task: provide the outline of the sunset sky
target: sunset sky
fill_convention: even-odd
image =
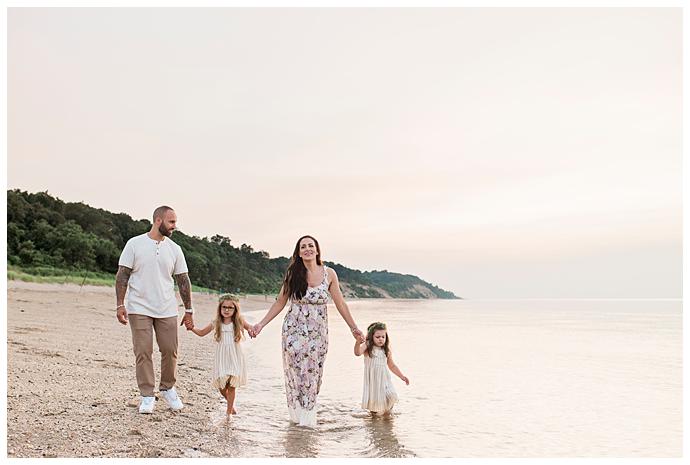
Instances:
[[[48,192],[57,197],[144,219],[161,203],[175,207],[182,232],[203,237],[220,234],[275,256],[289,256],[299,235],[312,234],[321,242],[323,257],[355,269],[408,272],[466,298],[678,298],[682,292],[682,11],[678,8],[508,9],[504,8],[354,9],[183,9],[113,8],[90,9],[12,8],[8,12],[8,188]]]

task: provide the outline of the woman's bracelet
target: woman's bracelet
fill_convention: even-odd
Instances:
[[[125,304],[121,304],[117,306],[116,309],[116,310],[120,308],[121,307],[125,307]]]
[[[354,335],[355,330],[358,330],[357,326],[353,326],[355,327],[351,328],[351,331]]]

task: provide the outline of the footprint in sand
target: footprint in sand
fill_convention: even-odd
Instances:
[[[28,334],[34,332],[45,332],[45,330],[40,328],[32,327],[17,327],[13,329],[12,328],[12,332],[16,334]]]
[[[58,357],[60,358],[64,358],[64,356],[60,354],[60,353],[42,349],[35,349],[31,351],[32,355],[39,355],[43,357],[47,357],[54,358]]]

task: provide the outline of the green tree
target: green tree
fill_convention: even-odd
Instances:
[[[82,228],[71,219],[55,228],[52,241],[55,244],[54,249],[59,256],[61,256],[65,264],[72,267],[80,267],[89,270],[95,269],[95,253],[93,249],[94,239],[83,232]]]

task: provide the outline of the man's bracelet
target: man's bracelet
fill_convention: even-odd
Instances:
[[[193,308],[188,308],[190,309],[185,309],[185,313],[188,313],[193,314]]]
[[[125,304],[121,304],[117,306],[116,309],[116,310],[120,308],[121,307],[125,307]]]

